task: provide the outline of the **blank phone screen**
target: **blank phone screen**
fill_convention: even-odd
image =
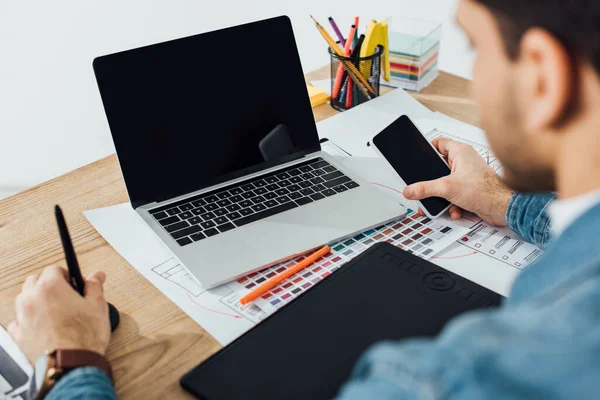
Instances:
[[[401,116],[373,139],[373,143],[408,186],[418,182],[434,180],[449,175],[451,171],[409,118],[405,116]],[[447,200],[437,197],[421,200],[422,205],[432,216],[437,216],[450,204]]]

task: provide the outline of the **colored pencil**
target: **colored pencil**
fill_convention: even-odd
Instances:
[[[331,250],[329,246],[324,246],[324,247],[312,254],[296,265],[277,276],[270,279],[249,293],[240,300],[241,304],[245,305],[253,301],[262,296],[277,286],[290,277],[296,274],[311,265],[322,257],[328,254]]]

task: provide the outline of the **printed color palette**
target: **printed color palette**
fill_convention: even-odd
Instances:
[[[307,290],[368,248],[375,243],[385,241],[425,259],[429,258],[449,245],[467,233],[468,229],[436,221],[411,213],[405,218],[374,229],[369,230],[351,238],[343,240],[331,246],[332,250],[328,255],[320,259],[316,263],[285,281],[279,286],[258,299],[253,303],[269,315]],[[296,259],[244,277],[229,285],[238,285],[237,291],[242,295],[254,289],[267,280],[281,273],[305,258],[301,257]]]

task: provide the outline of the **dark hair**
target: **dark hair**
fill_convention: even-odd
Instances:
[[[600,75],[600,0],[476,0],[489,9],[494,14],[505,42],[507,52],[511,58],[516,58],[519,53],[519,47],[522,36],[531,28],[538,27],[545,29],[556,37],[570,53],[579,58],[587,60]]]

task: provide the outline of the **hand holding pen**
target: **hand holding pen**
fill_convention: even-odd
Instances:
[[[57,349],[71,349],[86,350],[105,355],[111,337],[111,324],[114,331],[119,321],[116,309],[111,310],[104,297],[104,286],[106,274],[100,271],[92,273],[85,280],[80,271],[62,212],[56,207],[56,216],[69,270],[58,266],[49,266],[39,275],[31,275],[26,278],[21,291],[16,300],[16,319],[8,325],[7,330],[33,365],[45,352]]]
[[[85,285],[73,245],[68,230],[64,216],[60,207],[56,204],[55,209],[55,214],[68,269],[69,280],[72,287],[79,293],[80,297],[85,295]],[[120,320],[118,311],[112,304],[108,303],[111,331],[114,331],[118,325]]]

